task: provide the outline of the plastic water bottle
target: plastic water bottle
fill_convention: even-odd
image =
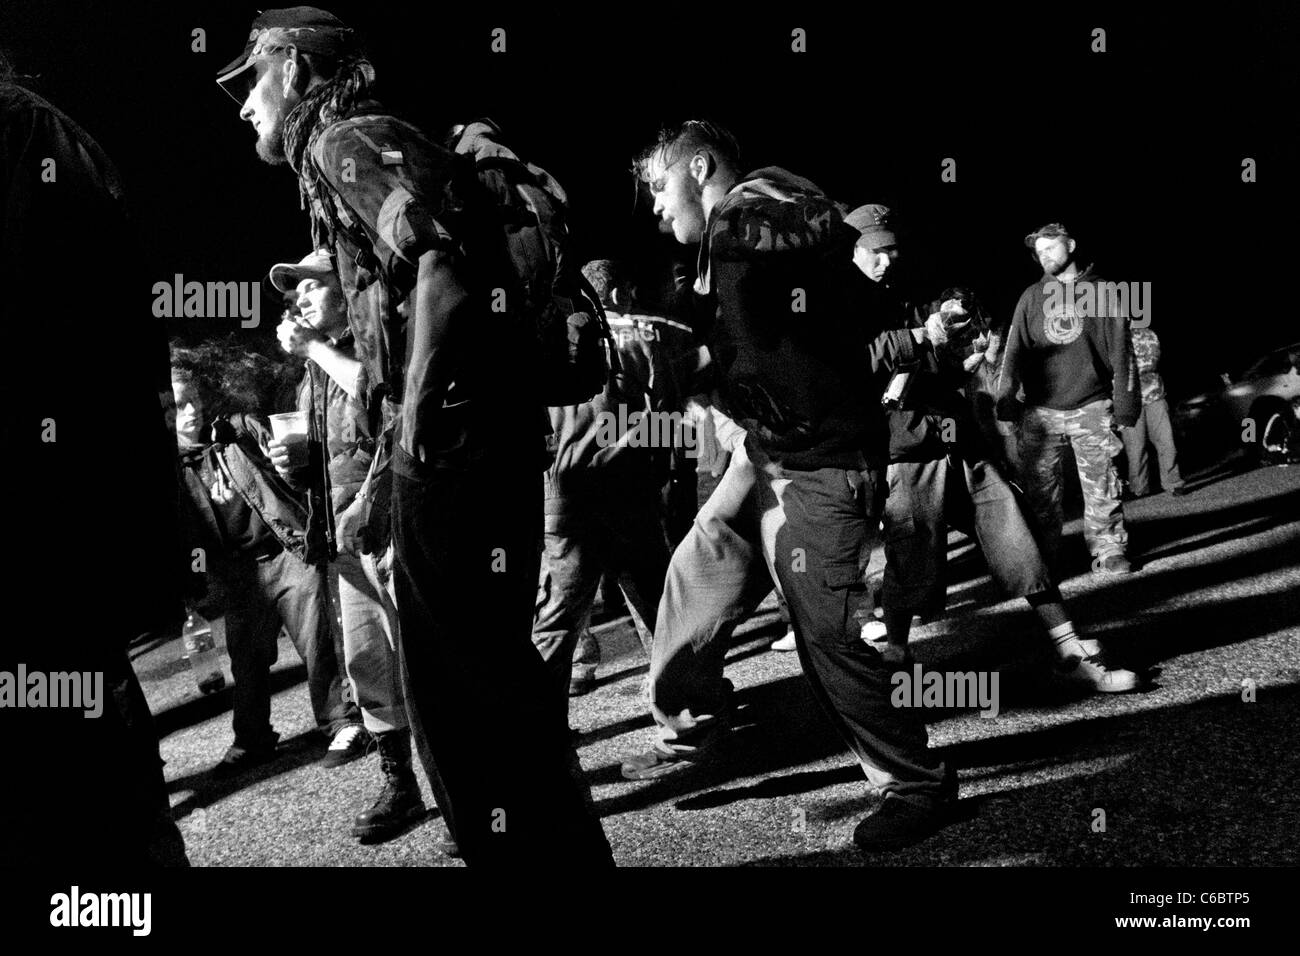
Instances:
[[[224,637],[224,617],[210,622],[192,611],[187,617],[183,630],[183,637],[186,653],[199,690],[206,695],[223,689],[226,683],[221,662],[221,649],[218,643],[218,638]]]

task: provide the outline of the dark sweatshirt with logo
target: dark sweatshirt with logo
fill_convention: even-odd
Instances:
[[[1022,294],[1011,320],[997,394],[1000,417],[1005,417],[1006,402],[1023,386],[1026,405],[1071,411],[1098,400],[1112,399],[1114,419],[1123,426],[1135,423],[1141,409],[1139,382],[1127,325],[1112,296],[1099,297],[1103,282],[1090,266],[1075,277],[1073,283],[1063,283],[1046,275]],[[1091,286],[1091,300],[1085,298],[1086,286]]]
[[[716,319],[706,334],[723,408],[748,432],[747,442],[791,470],[862,467],[863,456],[883,458],[889,443],[878,393],[862,370],[862,354],[880,327],[855,302],[861,283],[851,259],[858,232],[843,222],[843,210],[811,182],[772,166],[745,176],[711,211],[700,253],[696,292],[716,296]]]

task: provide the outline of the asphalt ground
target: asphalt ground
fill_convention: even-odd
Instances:
[[[606,832],[620,865],[1149,865],[1276,865],[1297,863],[1295,835],[1300,828],[1300,548],[1300,467],[1274,467],[1217,478],[1182,499],[1163,494],[1125,506],[1138,573],[1122,578],[1090,575],[1077,518],[1065,530],[1075,572],[1061,586],[1076,622],[1120,663],[1142,671],[1150,683],[1138,694],[1081,696],[1054,674],[1031,612],[1023,602],[1001,601],[974,547],[953,536],[948,616],[913,630],[912,651],[926,669],[999,672],[998,715],[983,718],[977,708],[926,711],[931,741],[960,771],[959,821],[906,851],[868,858],[851,844],[852,827],[875,804],[861,772],[816,706],[795,655],[767,650],[784,629],[771,600],[736,632],[726,671],[738,691],[736,730],[715,759],[684,776],[648,783],[621,779],[621,758],[653,743],[652,723],[639,699],[647,663],[627,619],[596,629],[605,656],[596,690],[571,701],[571,722]],[[200,866],[307,865],[460,865],[435,850],[436,816],[382,846],[361,846],[347,834],[353,814],[369,806],[381,785],[377,755],[328,771],[317,765],[326,744],[313,729],[301,662],[283,635],[273,678],[272,722],[282,736],[279,758],[232,781],[214,780],[208,773],[230,742],[229,690],[203,698],[182,658],[179,640],[133,650],[134,662],[157,721],[172,805],[192,862]]]

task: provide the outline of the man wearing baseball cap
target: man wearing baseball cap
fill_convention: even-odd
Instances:
[[[1114,461],[1124,446],[1115,426],[1132,427],[1141,410],[1139,380],[1126,319],[1111,308],[1100,314],[1105,295],[1080,297],[1076,302],[1075,289],[1102,283],[1091,265],[1081,266],[1076,255],[1076,241],[1062,223],[1052,222],[1029,234],[1024,241],[1045,274],[1021,295],[1010,324],[997,397],[998,418],[1008,421],[1020,420],[1020,444],[1026,492],[1035,515],[1045,556],[1056,565],[1063,521],[1061,471],[1065,444],[1072,445],[1085,503],[1083,529],[1096,573],[1130,574],[1119,474]],[[1025,398],[1024,414],[1015,396],[1023,386]]]
[[[353,354],[345,301],[328,250],[317,250],[296,263],[280,263],[271,268],[269,280],[276,290],[290,297],[296,317],[287,316],[276,331],[285,351],[308,359],[297,406],[312,415],[324,440],[325,476],[339,552],[331,567],[337,575],[346,671],[354,686],[365,728],[379,751],[384,786],[372,807],[356,816],[351,834],[364,842],[378,842],[397,835],[425,814],[413,768],[405,698],[397,656],[398,619],[392,588],[392,553],[386,509],[372,507],[380,495],[365,483],[374,457],[377,423],[358,399],[364,370]],[[270,442],[271,460],[281,475],[295,485],[317,484],[303,443]],[[363,751],[369,736],[355,734],[340,746],[332,745],[326,764],[346,762],[357,747]],[[390,490],[391,471],[375,478]]]
[[[297,7],[264,12],[254,23],[244,51],[218,79],[257,133],[257,152],[268,164],[287,164],[296,172],[304,205],[310,204],[314,247],[327,247],[334,257],[364,378],[359,397],[383,422],[371,474],[391,468],[394,569],[409,717],[428,744],[426,769],[445,820],[467,863],[509,865],[563,857],[580,865],[610,866],[613,854],[570,766],[577,764],[566,723],[547,695],[546,669],[530,638],[539,565],[540,489],[530,462],[542,463],[541,402],[531,416],[532,356],[522,338],[501,336],[492,291],[514,281],[496,260],[464,251],[480,237],[465,211],[473,205],[454,176],[455,155],[372,99],[375,72],[351,29],[324,10]]]

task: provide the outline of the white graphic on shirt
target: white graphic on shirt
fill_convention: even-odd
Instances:
[[[1044,335],[1049,342],[1058,345],[1066,345],[1078,339],[1083,333],[1083,315],[1077,313],[1073,302],[1068,297],[1064,303],[1056,303],[1054,308],[1049,308],[1045,303],[1043,329]]]

